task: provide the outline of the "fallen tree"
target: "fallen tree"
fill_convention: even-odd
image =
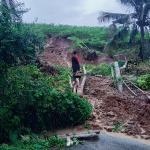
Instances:
[[[72,137],[81,138],[89,138],[98,136],[100,134],[100,130],[90,130],[86,132],[69,133],[67,134],[57,135],[58,138],[68,138],[66,137],[74,138]]]
[[[86,76],[84,76],[81,83],[81,87],[79,88],[78,86],[77,91],[77,92],[79,95],[83,95],[83,91],[86,79]],[[87,73],[84,65],[83,68],[84,74],[86,74]]]

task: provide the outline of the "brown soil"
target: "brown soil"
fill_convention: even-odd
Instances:
[[[121,127],[120,125],[119,131],[128,135],[132,135],[136,137],[142,137],[140,138],[150,139],[150,104],[147,104],[146,100],[148,99],[144,96],[138,97],[132,96],[128,90],[124,88],[123,94],[119,94],[116,88],[114,88],[111,79],[108,77],[104,77],[100,78],[94,77],[89,77],[87,81],[84,89],[84,93],[87,97],[88,101],[92,103],[93,109],[90,119],[88,122],[91,128],[96,129],[100,128],[102,129],[106,129],[110,133],[113,129],[113,125],[117,123],[117,122],[121,122]]]
[[[124,94],[120,94],[117,89],[113,86],[112,81],[110,77],[89,77],[88,75],[86,82],[84,90],[84,95],[91,104],[92,104],[93,108],[90,118],[87,122],[89,129],[99,129],[106,130],[110,133],[113,129],[113,125],[121,121],[121,125],[118,129],[118,131],[126,134],[131,135],[137,138],[141,138],[145,139],[150,140],[150,104],[146,103],[147,98],[144,96],[136,97],[131,94],[125,87],[123,93]],[[69,49],[72,42],[65,39],[59,36],[60,37],[55,37],[47,39],[47,44],[45,47],[45,53],[39,56],[44,60],[45,60],[54,64],[70,67],[71,65],[71,54]],[[116,61],[110,58],[106,55],[101,55],[94,61],[89,61],[85,60],[83,54],[82,50],[77,49],[77,51],[82,63],[94,64],[98,64],[104,62],[108,63]],[[150,90],[145,92],[150,94]],[[80,126],[76,128],[83,128],[83,126]],[[115,58],[117,59],[120,57],[118,56]]]

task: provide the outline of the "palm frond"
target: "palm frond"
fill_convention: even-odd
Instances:
[[[108,49],[109,47],[113,47],[115,43],[116,40],[121,39],[124,37],[126,37],[124,36],[128,34],[128,26],[126,25],[124,26],[123,27],[123,28],[116,33],[108,42],[105,47],[105,49]]]
[[[147,0],[143,0],[145,1],[139,0],[116,0],[121,4],[127,6],[136,7],[141,5],[142,4],[144,3],[142,2],[146,3],[149,1]]]
[[[126,25],[124,26],[122,26],[124,27],[120,30],[113,36],[112,41],[114,41],[118,39],[123,39],[125,35],[126,36],[128,32],[128,26]]]
[[[99,23],[103,22],[107,22],[108,21],[109,23],[110,20],[114,20],[127,17],[127,14],[116,13],[104,12],[100,12],[98,18],[97,19]]]
[[[130,7],[134,7],[137,6],[136,1],[137,0],[117,0],[120,4],[126,6]],[[140,0],[138,0],[138,1],[139,1]]]
[[[148,16],[149,18],[150,8],[150,0],[148,0],[148,1],[144,7],[144,14],[143,18],[146,19],[147,19]]]
[[[135,38],[138,32],[138,29],[136,24],[133,24],[132,28],[128,42],[130,44],[132,44],[132,42]]]
[[[145,32],[149,33],[149,28],[145,27]]]
[[[122,17],[118,19],[117,18],[114,22],[113,20],[113,23],[124,24],[129,20],[129,15],[127,15]]]
[[[115,25],[114,23],[108,26],[110,27],[107,28],[117,29],[116,23]]]

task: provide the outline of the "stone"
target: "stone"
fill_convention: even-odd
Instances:
[[[150,135],[142,135],[141,137],[142,139],[149,140],[150,139]]]
[[[113,128],[112,126],[106,126],[103,128],[107,130],[105,131],[112,132]]]
[[[136,123],[133,121],[128,121],[128,124],[134,125]]]
[[[109,116],[115,116],[113,112],[111,111],[106,114]]]

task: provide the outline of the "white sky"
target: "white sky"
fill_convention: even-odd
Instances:
[[[23,18],[24,22],[34,22],[36,18],[38,18],[38,22],[41,23],[45,23],[64,24],[72,25],[85,26],[99,26],[97,19],[100,10],[101,11],[112,12],[119,13],[123,13],[126,11],[125,10],[122,6],[117,3],[117,0],[17,0],[18,2],[22,2],[24,3],[26,8],[30,8],[31,10],[25,14],[24,14]]]

